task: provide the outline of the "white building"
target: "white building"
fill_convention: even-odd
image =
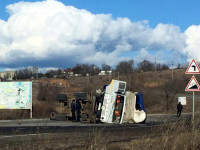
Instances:
[[[9,81],[13,80],[13,78],[15,75],[15,71],[3,71],[5,72],[0,72],[0,78],[6,80],[11,80]]]
[[[109,71],[102,71],[98,74],[101,75],[112,75],[112,71],[111,70]]]
[[[106,75],[106,71],[102,71],[98,74],[101,75]]]

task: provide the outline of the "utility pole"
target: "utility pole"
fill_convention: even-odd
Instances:
[[[119,71],[118,73],[118,81],[119,79]]]
[[[172,81],[173,79],[173,69],[174,65],[173,60],[171,66],[172,64]]]
[[[157,66],[156,61],[156,57],[155,60],[155,73],[156,71],[157,67],[156,69]]]

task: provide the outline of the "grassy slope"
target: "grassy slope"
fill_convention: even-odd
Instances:
[[[131,75],[120,75],[119,80],[127,81],[127,90],[135,92],[142,92],[144,95],[144,100],[147,113],[167,113],[165,98],[167,92],[169,95],[169,113],[176,113],[176,109],[177,99],[178,96],[187,96],[187,104],[184,108],[184,112],[192,112],[192,92],[185,92],[185,88],[191,77],[191,75],[185,75],[185,69],[174,69],[174,84],[171,86],[167,85],[172,82],[172,74],[171,70],[160,71],[156,72],[146,72],[134,73]],[[100,88],[100,89],[106,84],[110,84],[112,79],[119,79],[115,76],[93,76],[91,77],[75,77],[67,79],[41,79],[34,81],[33,88],[33,117],[48,117],[49,111],[53,109],[57,106],[59,107],[55,100],[57,93],[62,92],[67,93],[70,98],[73,98],[74,92],[79,92],[81,91],[91,93]],[[0,117],[2,119],[8,119],[25,117],[29,117],[29,110],[1,110]],[[195,111],[200,111],[199,105],[200,101],[200,97],[199,92],[195,92],[196,99],[195,102]],[[175,90],[179,90],[174,97],[170,96]],[[200,76],[196,75],[197,80],[200,81]]]

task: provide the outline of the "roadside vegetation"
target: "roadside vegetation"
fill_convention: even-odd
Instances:
[[[171,123],[167,122],[165,124],[155,127],[151,127],[152,132],[146,134],[140,135],[133,133],[127,135],[127,133],[123,133],[123,131],[121,135],[110,134],[109,132],[105,132],[104,129],[99,129],[95,128],[91,129],[91,132],[83,133],[74,132],[74,135],[60,134],[56,134],[40,135],[37,131],[36,135],[31,138],[25,137],[21,137],[19,136],[18,140],[11,140],[9,145],[2,142],[1,148],[11,150],[11,149],[28,150],[49,150],[53,149],[62,150],[69,149],[76,150],[80,149],[85,150],[153,150],[158,150],[162,149],[171,150],[196,150],[200,149],[200,127],[199,129],[200,121],[200,117],[196,116],[194,124],[192,121],[185,118],[181,118],[176,122]],[[17,134],[20,135],[20,133]]]
[[[144,137],[128,142],[124,142],[116,144],[111,145],[108,149],[113,149],[130,150],[128,149],[135,150],[159,150],[163,149],[170,150],[196,150],[200,149],[200,127],[199,129],[200,122],[200,118],[198,117],[196,118],[195,119],[195,123],[191,122],[188,120],[184,119],[180,121],[173,123],[168,124],[168,123],[161,125],[159,129],[151,135],[144,135]]]

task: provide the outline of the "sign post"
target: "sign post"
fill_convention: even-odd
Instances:
[[[193,115],[192,116],[194,122],[194,99],[195,95],[193,90]]]
[[[193,74],[192,78],[190,80],[185,90],[186,91],[192,91],[193,93],[193,106],[192,117],[194,123],[194,105],[195,93],[193,92],[197,91],[200,91],[200,87],[199,84],[196,79],[194,75],[195,74],[200,74],[200,70],[199,67],[194,59],[193,59],[187,69],[185,73],[186,74]]]

